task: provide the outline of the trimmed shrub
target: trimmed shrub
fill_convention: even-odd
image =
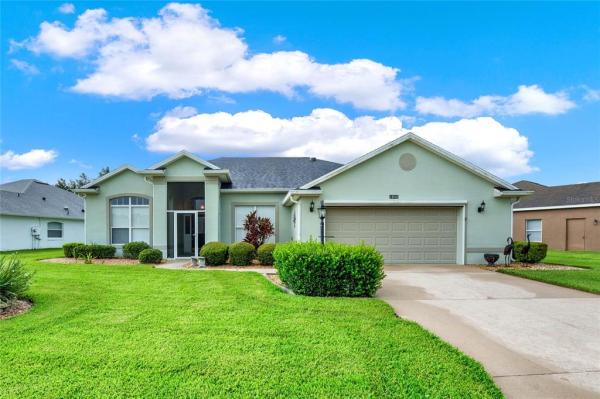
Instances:
[[[23,296],[29,287],[32,273],[26,271],[21,260],[14,254],[10,256],[0,256],[0,311],[11,306],[15,300]]]
[[[141,241],[136,241],[127,243],[123,247],[123,256],[126,258],[137,259],[139,255],[142,251],[146,249],[151,248],[151,246],[145,242]]]
[[[64,256],[68,258],[72,258],[76,256],[73,254],[73,250],[76,246],[83,245],[85,245],[83,243],[73,242],[69,243],[67,243],[63,244],[62,249],[63,247]]]
[[[207,265],[214,266],[225,264],[227,262],[228,254],[228,245],[222,242],[209,242],[202,246],[200,252],[200,256],[205,258]]]
[[[162,260],[162,253],[160,250],[152,248],[148,248],[141,251],[138,257],[139,262],[142,263],[160,263]]]
[[[294,242],[278,245],[273,253],[276,267],[280,278],[291,290],[298,294],[313,296],[369,297],[374,295],[379,288],[384,277],[383,266],[383,256],[373,247],[362,244],[358,245],[352,245],[336,243],[327,243],[323,245],[313,241],[308,242]]]
[[[110,258],[114,257],[116,251],[115,247],[111,245],[93,244],[82,244],[74,247],[72,251],[74,257],[81,258],[86,258],[91,256],[93,258]]]
[[[538,263],[546,257],[548,245],[544,243],[534,242],[530,242],[530,248],[527,255],[522,254],[523,247],[527,245],[527,241],[516,241],[514,244],[514,257],[516,261],[526,263]]]
[[[257,252],[257,258],[262,265],[274,265],[273,252],[275,249],[276,245],[271,243],[265,243],[258,247]]]
[[[232,265],[243,266],[250,265],[255,255],[255,249],[253,245],[249,243],[245,242],[237,242],[229,246],[229,251],[230,261]]]

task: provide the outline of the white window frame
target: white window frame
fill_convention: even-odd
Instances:
[[[120,195],[122,196],[113,197],[109,199],[109,219],[110,241],[110,245],[123,245],[132,242],[133,228],[132,224],[133,214],[133,208],[148,208],[148,214],[149,220],[147,230],[148,228],[148,244],[151,245],[151,218],[150,205],[151,201],[149,198],[139,195]],[[113,240],[113,226],[112,213],[111,209],[114,208],[128,208],[128,243],[114,243]],[[136,197],[142,198],[148,200],[148,204],[144,205],[133,205],[131,198]],[[121,198],[125,196],[128,200],[128,204],[124,205],[113,205],[111,201],[118,198]],[[126,227],[114,227],[122,229]]]
[[[543,220],[541,219],[526,219],[525,222],[525,239],[527,239],[527,235],[531,233],[532,232],[539,232],[540,236],[540,240],[539,241],[535,241],[531,240],[534,242],[543,242]],[[540,226],[539,230],[529,229],[528,226],[528,222],[530,221],[538,221],[540,222]]]
[[[64,224],[63,222],[53,221],[49,221],[46,226],[47,228],[46,232],[47,234],[47,238],[50,240],[62,240],[64,236]],[[50,230],[55,231],[60,231],[60,237],[50,237],[49,234]],[[55,223],[60,225],[60,230],[56,229],[50,229],[50,225],[51,223]]]

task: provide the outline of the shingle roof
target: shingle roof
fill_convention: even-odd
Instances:
[[[84,219],[83,209],[84,203],[83,199],[72,193],[40,181],[32,179],[25,179],[0,185],[0,214],[4,214],[28,216],[36,216],[62,218],[77,219]],[[64,208],[68,206],[68,213]]]
[[[535,192],[534,194],[523,198],[513,207],[518,208],[546,207],[549,206],[568,206],[600,203],[600,182],[596,182],[566,185],[556,186],[547,186],[528,181],[520,181],[513,184],[524,190],[531,190]]]
[[[251,157],[247,158],[235,157],[223,157],[209,161],[223,169],[229,169],[232,182],[229,188],[281,188],[290,189],[297,188],[343,165],[340,164],[308,157]]]

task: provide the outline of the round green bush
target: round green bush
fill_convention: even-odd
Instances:
[[[237,242],[229,246],[229,251],[230,261],[232,265],[243,266],[250,265],[255,255],[255,249],[253,245],[249,243],[245,242]]]
[[[263,265],[274,265],[273,253],[274,249],[275,251],[276,244],[269,243],[265,243],[258,247],[257,252],[257,258],[259,262]]]
[[[546,256],[548,247],[546,243],[532,242],[530,244],[530,248],[527,255],[522,254],[523,247],[528,243],[525,241],[516,241],[514,244],[514,257],[516,261],[524,263],[537,263],[543,260]]]
[[[200,252],[200,256],[205,258],[207,265],[213,266],[222,265],[227,262],[229,246],[222,242],[209,242],[202,246]]]
[[[151,248],[151,246],[145,242],[141,241],[135,241],[127,243],[123,247],[123,256],[126,258],[137,259],[140,253],[145,249]]]
[[[139,262],[142,263],[148,264],[149,263],[160,263],[162,260],[162,253],[160,250],[152,248],[148,248],[141,251],[138,257]]]
[[[297,294],[316,296],[372,297],[380,287],[384,277],[383,266],[383,257],[374,247],[365,245],[352,245],[336,243],[326,243],[325,245],[313,241],[309,242],[294,242],[277,245],[273,254],[277,270],[282,282]]]
[[[94,244],[81,244],[73,247],[72,252],[74,257],[79,258],[84,258],[88,256],[98,259],[113,258],[116,252],[116,248],[112,245]]]
[[[84,245],[83,243],[73,242],[63,244],[63,248],[64,256],[70,258],[76,257],[75,256],[73,252],[73,251],[75,247],[80,245]]]

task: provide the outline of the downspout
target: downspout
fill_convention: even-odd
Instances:
[[[514,205],[519,203],[520,202],[520,198],[518,197],[512,197],[511,200],[511,211],[510,228],[510,232],[509,236],[511,237],[513,236],[514,228]]]
[[[86,208],[87,203],[85,199],[86,199],[86,194],[79,194],[80,197],[84,199],[84,208],[83,206],[84,214],[84,243],[87,244],[87,206]]]
[[[293,195],[290,195],[290,200],[293,204],[298,206],[298,216],[297,220],[298,226],[298,241],[301,241],[301,206],[298,200],[294,200]]]
[[[152,208],[151,213],[153,219],[155,215],[154,205],[155,201],[155,186],[153,182],[153,177],[148,176],[144,176],[144,181],[149,184],[152,185],[152,198],[151,205],[152,203]],[[154,236],[153,238],[154,230],[154,221],[150,219],[150,226],[152,227],[150,232],[150,236],[151,246],[155,245],[154,244]]]

